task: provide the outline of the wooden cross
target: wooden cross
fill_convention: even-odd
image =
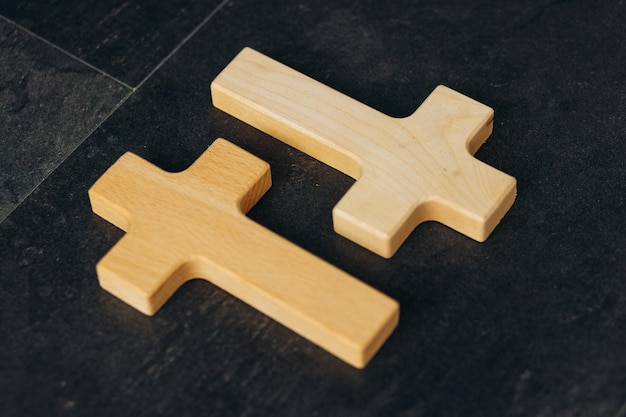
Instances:
[[[428,220],[439,221],[478,241],[484,241],[512,205],[516,192],[516,179],[477,160],[472,156],[491,133],[493,125],[493,110],[444,86],[439,86],[410,117],[398,119],[387,116],[247,47],[220,73],[211,86],[213,105],[358,180],[333,209],[334,228],[337,232],[384,257],[391,257],[418,224]]]
[[[88,190],[94,212],[128,232],[97,265],[97,274],[102,287],[143,313],[153,315],[184,281],[194,278],[205,278],[355,367],[364,367],[394,329],[398,320],[399,308],[397,302],[252,221],[245,214],[271,186],[269,164],[224,140],[218,138],[191,167],[180,173],[166,173],[130,152],[124,155]]]

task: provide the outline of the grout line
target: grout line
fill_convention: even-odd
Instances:
[[[84,65],[105,77],[134,92],[136,89],[123,81],[111,75],[99,68],[55,44],[4,16],[0,15],[0,19],[33,37],[47,45]]]
[[[0,19],[26,33],[53,48],[106,77],[128,89],[134,92],[140,87],[149,79],[183,46],[210,20],[231,0],[224,0],[199,24],[164,58],[160,61],[136,87],[134,87],[111,75],[99,68],[46,39],[4,16],[0,15]]]
[[[34,185],[6,215],[0,218],[0,224],[7,218],[53,173],[103,124],[150,78],[185,44],[211,19],[231,0],[223,0],[210,14],[187,35],[135,88],[89,63],[57,45],[51,42],[22,26],[0,14],[0,20],[4,21],[49,46],[93,70],[129,90],[125,97],[122,98],[100,122],[95,125],[70,152],[51,169],[43,178]]]
[[[135,90],[138,89],[147,81],[180,49],[210,20],[231,0],[223,0],[210,14],[187,35],[174,49],[153,68],[150,72],[135,88]]]
[[[5,215],[0,216],[0,224],[13,213],[51,174],[57,170],[59,166],[65,162],[76,150],[80,146],[107,120],[135,93],[136,89],[89,63],[40,36],[4,16],[0,15],[0,21],[3,21],[34,38],[42,42],[46,45],[89,68],[106,78],[107,78],[128,90],[126,95],[117,102],[106,116],[90,130],[84,136],[64,157],[60,160],[29,190],[19,200]]]
[[[61,166],[87,139],[119,109],[134,93],[134,89],[131,89],[127,94],[116,103],[105,117],[83,136],[83,138],[60,160],[34,185],[31,188],[4,216],[0,217],[0,224],[7,218],[29,198],[31,194],[37,190],[41,184]]]

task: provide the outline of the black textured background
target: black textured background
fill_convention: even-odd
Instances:
[[[626,410],[626,32],[626,4],[621,1],[347,1],[155,1],[4,1],[0,7],[0,416],[587,416],[626,417]],[[274,186],[249,214],[255,220],[400,301],[400,325],[365,370],[354,369],[208,283],[197,280],[186,283],[154,317],[144,316],[98,288],[94,266],[123,233],[91,212],[86,190],[123,152],[132,151],[167,170],[184,170],[217,137],[225,137],[271,163]],[[249,46],[391,116],[407,116],[441,83],[496,109],[493,135],[475,156],[518,179],[518,199],[486,243],[477,243],[437,223],[421,224],[391,260],[382,259],[332,232],[331,209],[354,181],[340,173],[211,107],[210,81],[245,46]]]

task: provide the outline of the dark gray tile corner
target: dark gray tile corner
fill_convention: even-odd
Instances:
[[[102,122],[131,91],[127,88],[75,60],[58,50],[0,19],[0,220],[4,219],[22,200]]]
[[[167,2],[157,2],[150,0],[117,0],[102,2],[87,2],[79,0],[63,0],[52,2],[39,0],[17,1],[13,0],[0,3],[0,14],[64,49],[94,66],[132,86],[136,86],[181,42],[225,0],[183,0]]]

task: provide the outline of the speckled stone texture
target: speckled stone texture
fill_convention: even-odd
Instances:
[[[624,87],[626,8],[619,0],[601,2],[532,0],[528,2],[320,1],[301,2],[234,0],[227,2],[58,167],[0,226],[0,414],[4,416],[96,415],[143,416],[556,416],[622,417],[626,416],[626,215],[624,199],[626,192],[626,99]],[[250,212],[250,217],[401,302],[400,325],[365,370],[357,371],[203,280],[186,283],[154,317],[144,316],[98,288],[94,264],[121,238],[122,232],[90,212],[87,189],[123,153],[130,150],[169,171],[184,170],[219,136],[232,141],[272,164],[273,187]],[[210,81],[245,46],[252,47],[391,116],[408,116],[437,84],[444,84],[496,109],[493,136],[476,152],[479,159],[518,178],[518,198],[486,243],[477,243],[437,223],[421,224],[391,260],[382,259],[332,232],[331,210],[354,180],[211,107]],[[190,29],[183,24],[176,38],[184,39]]]
[[[0,5],[0,14],[19,24],[27,29],[59,46],[90,64],[105,71],[112,76],[131,86],[136,86],[190,34],[223,0],[185,0],[165,1],[143,0],[114,0],[100,1],[66,0],[45,1],[37,0],[4,0]]]
[[[0,18],[0,222],[53,170],[100,124],[130,92],[128,88],[85,66],[43,42],[30,36]]]

